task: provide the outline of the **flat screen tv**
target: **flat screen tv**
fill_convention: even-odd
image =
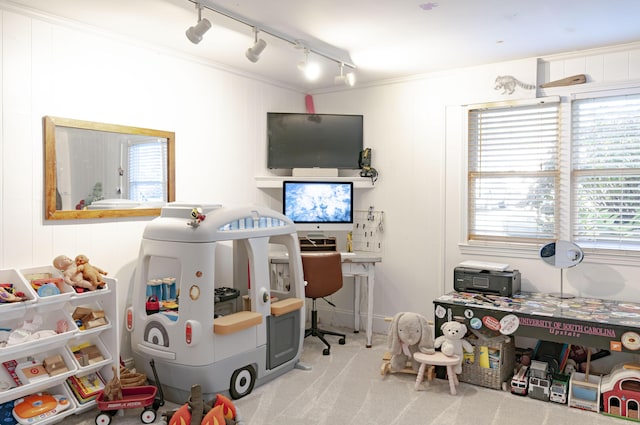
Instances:
[[[339,231],[350,231],[353,227],[353,182],[317,181],[283,181],[283,213],[294,222],[298,231],[318,232]]]
[[[267,165],[268,169],[311,168],[352,169],[359,169],[358,161],[360,153],[363,149],[363,115],[285,113],[267,112],[267,132],[268,146]]]

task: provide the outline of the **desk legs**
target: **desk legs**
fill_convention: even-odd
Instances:
[[[361,283],[360,279],[361,275],[353,275],[354,281],[354,333],[359,333],[360,327],[360,287]]]
[[[372,345],[373,306],[374,284],[375,284],[374,277],[374,266],[373,263],[368,266],[366,274],[354,274],[354,283],[355,287],[354,291],[354,333],[358,333],[360,329],[360,288],[364,280],[367,285],[367,326],[366,330],[367,340],[366,347],[371,349]]]

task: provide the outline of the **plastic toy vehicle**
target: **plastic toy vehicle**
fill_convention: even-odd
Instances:
[[[558,403],[567,404],[567,398],[569,382],[569,375],[561,374],[554,374],[551,387],[550,401]]]
[[[550,397],[551,379],[551,375],[549,372],[549,368],[548,363],[542,361],[532,360],[529,369],[529,381],[528,396],[543,401],[548,401]]]
[[[515,372],[513,377],[511,381],[511,393],[517,395],[526,396],[528,392],[529,383],[528,370],[528,366],[521,365],[519,369]]]
[[[67,409],[70,405],[69,399],[63,395],[52,395],[48,393],[39,392],[19,399],[14,402],[13,417],[21,424],[26,425],[30,425],[55,415]]]
[[[109,425],[112,417],[121,409],[138,408],[142,407],[143,410],[140,416],[141,421],[145,424],[153,423],[156,419],[157,415],[156,413],[159,408],[164,405],[164,400],[162,391],[153,360],[150,360],[151,368],[154,374],[155,381],[159,386],[140,386],[124,387],[121,389],[123,398],[119,400],[106,400],[104,392],[100,392],[96,398],[97,406],[101,412],[96,416],[95,421],[96,425]]]
[[[194,383],[200,384],[204,398],[209,400],[217,394],[229,394],[234,400],[248,395],[254,388],[293,369],[300,360],[305,332],[305,293],[299,241],[294,223],[279,212],[256,205],[226,208],[220,205],[171,203],[162,208],[161,215],[147,224],[141,241],[131,305],[126,309],[126,328],[131,334],[131,348],[137,371],[150,375],[148,364],[150,358],[173,379],[162,384],[165,396],[169,401],[180,402],[187,398]],[[289,271],[287,285],[271,288],[271,268],[269,255],[271,251],[287,253]],[[157,290],[159,302],[172,301],[171,287],[168,296],[158,280],[171,282],[175,287],[177,309],[148,313],[146,303],[150,293]],[[225,287],[215,283],[226,270],[234,277]],[[220,261],[230,253],[230,261]]]

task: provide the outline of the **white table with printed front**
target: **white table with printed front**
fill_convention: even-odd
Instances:
[[[382,261],[380,254],[369,252],[341,252],[342,262],[342,271],[344,277],[354,277],[354,332],[359,332],[360,328],[360,290],[363,283],[367,285],[368,292],[367,301],[367,323],[366,330],[367,340],[366,347],[370,348],[372,344],[373,311],[373,307],[375,280],[375,264]],[[288,267],[288,259],[286,255],[272,255],[270,259],[271,264],[276,267],[280,266],[284,267]],[[275,273],[276,279],[281,279],[284,273]]]

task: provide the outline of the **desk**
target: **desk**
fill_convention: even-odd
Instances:
[[[476,329],[480,327],[498,331],[502,334],[535,338],[540,340],[606,349],[615,352],[625,352],[638,354],[640,349],[640,304],[628,302],[585,298],[563,299],[540,293],[522,293],[509,297],[489,296],[460,292],[453,292],[433,300],[437,331],[445,321],[455,318],[464,321],[467,327]]]
[[[354,332],[359,332],[360,328],[360,291],[362,283],[367,284],[368,291],[367,308],[367,324],[366,328],[367,342],[366,347],[370,348],[372,343],[373,309],[375,278],[375,264],[382,261],[380,254],[368,252],[355,252],[351,253],[342,253],[342,271],[344,277],[354,277]],[[285,255],[274,255],[270,257],[270,262],[273,267],[288,267],[288,257]],[[275,279],[277,280],[288,274],[285,271],[275,273]],[[275,286],[283,285],[283,283],[275,281]]]

